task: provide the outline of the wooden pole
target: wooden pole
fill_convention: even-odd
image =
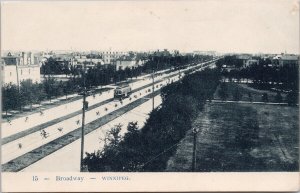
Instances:
[[[192,166],[192,171],[195,172],[196,168],[196,159],[197,143],[197,132],[195,128],[194,128],[192,132],[193,132],[193,151]]]
[[[85,112],[86,108],[85,110],[86,98],[86,91],[85,78],[86,64],[84,64],[83,81],[83,89],[84,87],[83,95],[83,99],[82,116],[82,121],[81,138],[81,151],[80,168],[80,172],[83,172],[84,170],[83,158],[84,156],[84,133],[85,117]]]
[[[154,71],[153,69],[152,76],[152,95],[153,93],[152,102],[152,110],[154,110],[154,93],[153,95],[154,91]]]

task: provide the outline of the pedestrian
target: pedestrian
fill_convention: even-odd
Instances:
[[[46,138],[50,135],[44,130],[41,130],[40,133],[40,134],[44,140]]]
[[[61,128],[60,126],[58,129],[59,132],[62,132],[63,130],[62,126]]]

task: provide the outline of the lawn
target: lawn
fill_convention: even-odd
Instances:
[[[241,83],[229,82],[228,82],[224,84],[226,84],[228,89],[228,96],[227,100],[234,100],[233,95],[236,91],[238,89],[241,95],[241,101],[250,101],[249,93],[251,93],[252,101],[255,102],[263,102],[262,99],[262,95],[265,93],[267,93],[269,101],[270,102],[276,102],[275,97],[277,94],[278,93],[268,90],[259,90],[251,87],[246,84]],[[218,97],[218,91],[219,93],[220,85],[217,89],[217,90],[214,95],[214,99],[220,99],[219,95]],[[281,95],[284,103],[285,102],[286,93],[281,93]]]
[[[197,136],[197,160],[196,171],[201,172],[226,172],[243,171],[247,172],[256,171],[298,171],[299,149],[299,129],[298,114],[299,112],[297,107],[292,107],[272,105],[240,104],[235,103],[229,104],[224,104],[210,103],[205,106],[205,111],[200,114],[194,123],[194,127],[200,130]],[[193,143],[193,136],[191,132],[188,132],[185,137],[178,146],[177,150],[173,157],[168,161],[168,165],[166,171],[191,171]]]

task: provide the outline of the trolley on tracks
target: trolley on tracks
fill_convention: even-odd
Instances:
[[[119,98],[117,99],[124,98],[128,97],[131,93],[132,90],[129,84],[123,84],[121,85],[120,85],[115,89],[114,94],[114,98]]]

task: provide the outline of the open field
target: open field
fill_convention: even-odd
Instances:
[[[206,105],[205,109],[194,122],[194,127],[200,130],[197,135],[197,160],[196,171],[203,172],[219,172],[224,171],[228,172],[241,171],[298,171],[299,143],[299,127],[298,114],[299,112],[297,107],[291,107],[275,105],[265,105],[228,103],[222,104],[210,103]],[[192,162],[193,140],[193,135],[190,130],[178,146],[176,154],[169,160],[168,164],[167,171],[191,171]]]
[[[241,101],[250,101],[249,93],[251,93],[251,97],[253,102],[263,102],[262,99],[262,95],[265,93],[267,93],[269,101],[270,102],[276,102],[275,97],[277,93],[267,90],[261,90],[255,89],[251,87],[246,84],[241,83],[229,82],[224,83],[227,85],[228,92],[228,96],[227,100],[234,100],[233,95],[238,88],[240,95],[241,93]],[[219,85],[214,95],[214,99],[221,99],[218,95],[218,94],[220,87]],[[281,92],[281,94],[283,101],[284,103],[285,101],[286,94]]]

